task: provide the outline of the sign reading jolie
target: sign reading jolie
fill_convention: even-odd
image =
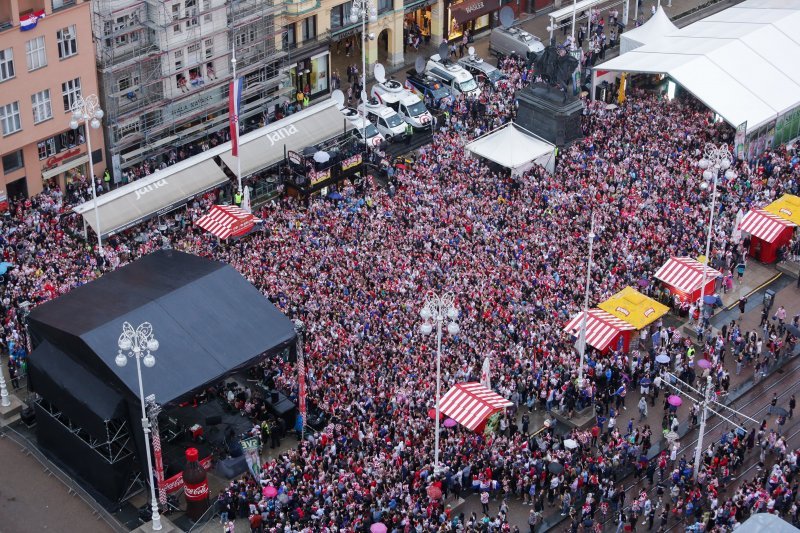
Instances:
[[[362,163],[362,154],[357,154],[346,159],[341,162],[341,167],[342,171],[346,171],[359,165]]]
[[[80,154],[81,152],[80,148],[73,148],[52,156],[47,159],[45,163],[45,169],[49,170],[67,159],[71,158]]]

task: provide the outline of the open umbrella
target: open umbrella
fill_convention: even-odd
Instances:
[[[287,494],[285,493],[280,493],[282,494],[278,495],[277,499],[280,503],[285,504],[288,502],[289,498]]]
[[[563,465],[557,462],[551,462],[548,467],[548,469],[551,473],[558,474],[562,472],[563,470]]]
[[[677,407],[681,405],[682,405],[682,400],[679,396],[675,395],[670,395],[668,398],[668,403],[673,406]]]
[[[277,494],[278,492],[276,487],[270,485],[270,486],[265,487],[263,490],[263,495],[267,498],[274,498]]]
[[[450,418],[449,418],[445,420],[443,424],[445,428],[451,428],[457,425],[457,423],[454,419]]]
[[[640,380],[640,385],[645,386],[647,386],[651,384],[651,380],[648,378],[646,377]]]
[[[649,284],[649,280],[644,278],[643,278],[638,281],[638,285],[643,288],[648,286]]]
[[[674,431],[669,431],[665,436],[666,440],[670,442],[676,441],[679,437],[679,435]]]
[[[15,266],[11,263],[7,262],[0,262],[0,275],[5,275],[9,268]]]
[[[436,420],[436,409],[434,408],[430,408],[427,413],[429,417],[433,420]],[[441,418],[442,415],[441,410],[439,414],[440,418]]]
[[[327,152],[323,151],[319,151],[315,153],[314,152],[313,158],[315,162],[321,163],[325,163],[329,161],[330,160],[330,156]]]
[[[666,364],[670,362],[670,359],[668,355],[664,354],[661,354],[656,357],[656,362],[662,364]]]
[[[716,303],[717,297],[718,296],[712,295],[705,295],[703,298],[703,303],[707,305],[713,305]]]
[[[427,493],[428,497],[432,500],[437,500],[441,499],[442,495],[442,490],[438,486],[434,485],[430,485],[427,489]]]
[[[370,532],[373,533],[387,533],[387,527],[384,523],[380,522],[375,522],[377,523],[373,523],[370,527]]]
[[[775,407],[771,409],[771,413],[781,416],[788,417],[788,412],[786,409],[779,407]]]
[[[573,439],[566,439],[565,441],[564,439],[564,444],[565,448],[570,449],[574,449],[578,447],[578,442]]]
[[[699,359],[697,362],[697,366],[703,369],[707,369],[712,367],[713,366],[711,362],[706,359]]]

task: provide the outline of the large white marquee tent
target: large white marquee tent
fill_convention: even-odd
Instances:
[[[699,99],[734,127],[746,122],[748,133],[797,109],[800,105],[800,71],[797,67],[800,56],[800,0],[747,0],[742,3],[663,36],[595,67],[595,71],[665,74]]]
[[[512,122],[476,139],[467,145],[466,149],[475,156],[485,158],[511,170],[513,175],[520,175],[535,164],[539,164],[553,174],[555,165],[555,146],[543,140]]]
[[[678,30],[678,29],[670,20],[663,7],[659,6],[655,14],[643,25],[625,32],[620,35],[620,54],[624,54],[635,49],[659,39]]]

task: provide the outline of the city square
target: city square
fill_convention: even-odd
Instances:
[[[0,275],[3,321],[0,426],[0,531],[408,532],[415,531],[794,531],[800,523],[797,499],[800,430],[794,422],[800,330],[800,83],[800,2],[793,0],[536,1],[491,7],[481,2],[349,2],[303,19],[314,7],[263,3],[72,1],[7,0],[0,11],[0,119],[4,180]],[[202,48],[175,55],[174,43],[184,38]]]

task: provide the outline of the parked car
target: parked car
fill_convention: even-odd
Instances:
[[[505,56],[514,55],[525,59],[529,61],[535,61],[544,51],[545,47],[539,38],[526,31],[516,28],[505,28],[499,27],[492,30],[490,37],[489,49],[493,54]]]

